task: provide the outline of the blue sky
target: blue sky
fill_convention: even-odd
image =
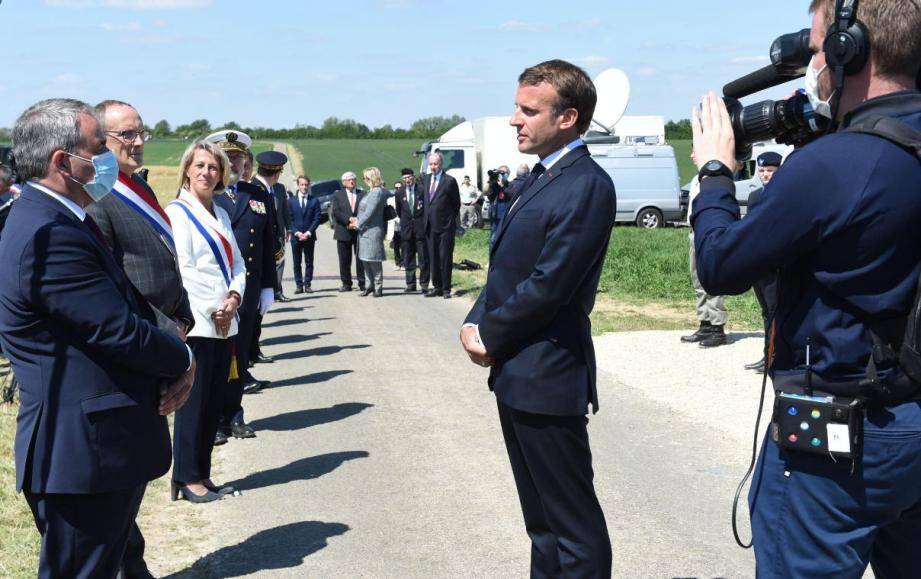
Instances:
[[[763,3],[722,0],[569,1],[347,0],[330,1],[158,0],[0,0],[4,76],[0,76],[0,125],[9,127],[27,106],[45,97],[68,96],[94,103],[109,97],[133,102],[149,125],[165,117],[173,126],[206,117],[216,127],[231,119],[245,126],[291,127],[298,123],[318,125],[325,117],[353,118],[372,127],[387,123],[403,128],[419,117],[459,114],[468,118],[511,113],[517,74],[527,66],[549,58],[563,58],[582,65],[593,77],[608,66],[622,68],[631,80],[632,92],[627,114],[660,114],[669,119],[686,118],[694,101],[709,88],[719,89],[724,83],[767,63],[768,46],[777,35],[810,26],[806,0],[789,2],[758,12]],[[763,93],[775,98],[789,91],[788,87]]]

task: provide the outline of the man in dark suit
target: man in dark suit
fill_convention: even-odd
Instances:
[[[310,180],[306,175],[302,175],[297,178],[297,186],[298,192],[288,201],[290,212],[292,216],[289,234],[292,250],[294,275],[296,286],[295,294],[312,293],[311,285],[313,276],[314,250],[317,237],[316,231],[320,224],[321,216],[321,208],[318,200],[310,195]]]
[[[104,124],[107,148],[114,153],[118,162],[119,174],[111,194],[88,206],[85,211],[94,219],[110,247],[115,258],[133,284],[149,302],[157,316],[159,328],[184,336],[194,323],[187,295],[183,287],[168,217],[160,206],[153,191],[136,173],[142,166],[146,133],[141,117],[131,105],[120,101],[109,100],[99,103],[95,108],[97,115]],[[145,543],[140,531],[135,524],[128,539],[122,571],[125,579],[151,577],[143,558]]]
[[[273,201],[263,188],[247,182],[238,180],[243,171],[247,150],[251,141],[247,134],[225,129],[205,137],[219,146],[227,153],[231,168],[231,183],[223,195],[215,195],[214,201],[229,214],[236,241],[247,270],[247,283],[239,311],[238,333],[234,339],[234,351],[237,362],[238,378],[229,382],[222,415],[221,430],[225,435],[232,435],[237,438],[255,438],[255,432],[245,423],[242,402],[243,391],[254,392],[266,385],[266,381],[256,380],[249,371],[252,342],[260,314],[264,314],[274,301],[275,274],[274,235],[271,222]]]
[[[589,402],[597,412],[596,369],[589,320],[616,211],[615,189],[610,178],[593,160],[579,136],[588,130],[596,102],[595,87],[582,69],[563,61],[553,60],[528,69],[521,74],[511,124],[517,128],[519,152],[538,155],[541,160],[516,196],[502,224],[491,252],[487,283],[461,329],[461,341],[474,363],[491,367],[489,383],[497,398],[500,420],[532,548],[531,577],[610,577],[612,553],[604,516],[594,490],[586,417]]]
[[[356,264],[356,274],[359,290],[363,291],[365,287],[364,269],[361,261],[358,257],[358,230],[353,224],[353,218],[357,218],[358,204],[365,192],[355,187],[357,179],[354,172],[349,171],[343,174],[341,180],[344,188],[335,192],[331,203],[331,216],[334,223],[334,238],[337,244],[341,285],[339,292],[347,292],[352,290],[351,264],[354,256]]]
[[[443,155],[435,150],[428,158],[430,172],[426,176],[424,182],[423,205],[425,232],[429,255],[433,289],[425,293],[425,297],[443,296],[446,300],[451,297],[453,260],[453,252],[461,202],[458,184],[454,178],[443,171]]]
[[[287,156],[283,153],[276,151],[265,151],[256,156],[257,172],[251,183],[263,188],[273,200],[273,218],[272,223],[275,242],[276,270],[275,301],[286,302],[290,300],[283,294],[282,281],[284,266],[284,249],[288,238],[291,221],[291,216],[287,202],[288,197],[284,186],[278,182],[285,165],[288,161]]]
[[[411,168],[403,168],[401,172],[402,188],[395,196],[396,209],[400,225],[403,254],[403,263],[405,270],[406,287],[405,292],[414,292],[417,288],[416,273],[417,263],[419,271],[418,282],[423,292],[427,292],[430,279],[428,252],[425,235],[425,220],[423,202],[422,188],[416,183],[414,173]]]
[[[154,310],[126,277],[92,218],[87,216],[84,208],[107,195],[117,176],[118,166],[114,155],[106,149],[106,136],[93,110],[83,102],[55,98],[32,105],[17,121],[12,134],[18,170],[28,183],[13,209],[7,232],[0,243],[0,312],[0,339],[20,384],[21,400],[16,438],[17,488],[23,491],[42,537],[39,577],[115,577],[147,483],[163,475],[169,468],[171,454],[166,415],[182,405],[191,389],[195,361],[180,337],[158,329]]]

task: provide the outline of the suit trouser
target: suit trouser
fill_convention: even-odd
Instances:
[[[402,236],[400,231],[396,230],[395,229],[391,243],[391,247],[393,248],[394,254],[395,263],[397,267],[403,266],[403,261]]]
[[[450,231],[436,232],[431,232],[428,237],[428,249],[430,258],[432,285],[436,291],[450,291],[452,287],[453,255],[455,240],[455,232],[452,228]]]
[[[430,262],[426,240],[414,235],[402,238],[403,254],[403,262],[405,270],[405,276],[407,287],[416,287],[416,269],[418,262],[419,274],[419,284],[422,289],[426,289],[430,282]]]
[[[146,482],[130,489],[97,494],[64,494],[23,492],[31,510],[36,526],[42,537],[38,575],[39,579],[110,579],[116,576],[123,556],[128,535],[137,515],[146,487]]]
[[[295,283],[298,288],[307,287],[311,287],[314,269],[314,256],[316,240],[312,237],[304,242],[292,238],[291,242],[293,261],[293,266]]]
[[[725,305],[725,299],[721,296],[713,296],[708,294],[701,284],[697,273],[696,260],[696,256],[693,232],[689,236],[690,251],[689,256],[690,270],[692,281],[696,296],[696,311],[698,320],[720,326],[725,325],[728,320],[728,312]]]
[[[244,305],[239,309],[238,334],[232,339],[239,377],[234,380],[230,380],[225,388],[225,393],[221,416],[222,422],[229,423],[239,418],[241,421],[243,412],[242,406],[243,390],[244,384],[253,379],[248,369],[250,361],[258,349],[258,339],[257,330],[260,326],[258,300],[244,295]],[[257,289],[248,291],[261,291]]]
[[[356,263],[356,276],[359,287],[364,287],[364,275],[362,262],[358,257],[358,244],[357,235],[350,241],[345,241],[337,240],[337,249],[339,261],[340,279],[343,286],[351,288],[352,286],[351,266],[353,257]]]
[[[186,341],[196,358],[196,368],[193,388],[187,401],[175,414],[173,444],[173,463],[172,480],[181,483],[196,482],[210,477],[212,451],[227,387],[231,345],[229,339],[191,337]]]
[[[749,493],[749,501],[757,577],[762,578],[861,578],[869,562],[876,577],[896,578],[918,577],[921,559],[921,403],[914,401],[899,405],[868,410],[864,419],[861,455],[856,461],[781,449],[766,432]]]
[[[285,259],[283,259],[278,263],[276,265],[276,287],[275,289],[276,293],[281,294],[283,293],[283,288],[282,284],[283,280],[283,275],[285,263]]]
[[[144,560],[144,553],[146,546],[145,540],[136,522],[132,524],[127,538],[127,542],[122,563],[122,567],[125,571],[125,576],[130,577],[134,576],[132,572],[146,567]]]
[[[366,279],[366,287],[369,289],[382,290],[383,284],[383,269],[381,261],[373,261],[363,260],[363,268]]]
[[[611,574],[612,558],[610,541],[604,516],[594,490],[592,460],[586,425],[589,420],[584,416],[558,416],[535,414],[519,411],[498,402],[499,418],[517,489],[527,532],[532,541],[531,560],[531,578],[555,577],[608,578]]]

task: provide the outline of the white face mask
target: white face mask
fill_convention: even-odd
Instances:
[[[805,92],[815,113],[830,119],[832,118],[832,114],[830,102],[834,95],[834,90],[829,98],[823,101],[819,95],[819,76],[828,68],[827,64],[818,71],[814,70],[813,63],[815,57],[813,56],[806,70],[804,84]]]

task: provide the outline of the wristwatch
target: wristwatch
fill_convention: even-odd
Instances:
[[[714,159],[707,162],[700,170],[698,176],[701,180],[706,177],[725,176],[731,180],[733,176],[732,170],[722,162]]]

